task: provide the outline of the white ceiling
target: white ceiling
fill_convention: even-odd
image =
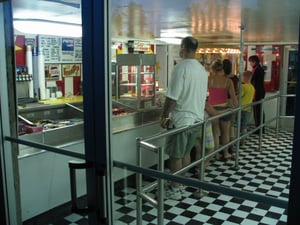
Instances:
[[[70,23],[81,24],[81,0],[12,0],[13,14],[14,19],[21,20],[39,20],[54,21]]]
[[[111,0],[111,29],[113,38],[145,38],[176,37],[181,37],[187,35],[192,35],[198,38],[202,43],[213,44],[236,44],[240,42],[241,23],[245,26],[244,37],[245,43],[267,42],[274,43],[298,43],[298,38],[300,7],[299,0]],[[19,20],[29,20],[27,19],[54,21],[81,24],[81,0],[12,0],[13,4],[13,18]]]

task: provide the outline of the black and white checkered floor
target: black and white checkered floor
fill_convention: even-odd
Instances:
[[[220,162],[222,161],[212,161],[208,167],[205,174],[206,180],[213,183],[235,188],[285,200],[288,200],[292,143],[293,133],[283,131],[276,137],[273,130],[268,130],[263,136],[262,149],[258,151],[258,139],[256,135],[251,135],[240,151],[240,166],[238,170],[234,168],[234,161]],[[209,224],[216,225],[220,224],[233,225],[253,225],[258,224],[263,225],[282,224],[286,224],[287,218],[286,210],[284,209],[251,201],[236,198],[211,192],[201,198],[197,198],[192,195],[194,189],[188,187],[182,201],[165,200],[165,205],[164,224],[173,225],[183,225],[181,224],[194,225]],[[135,201],[136,197],[134,188],[127,188],[116,193],[115,206],[116,225],[121,225],[136,224],[136,206]],[[67,225],[79,225],[88,224],[86,215],[81,215],[72,213],[51,224]],[[148,203],[144,203],[143,208],[143,224],[157,225],[157,210]]]

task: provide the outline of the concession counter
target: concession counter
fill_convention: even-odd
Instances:
[[[70,201],[70,190],[68,162],[71,160],[79,160],[75,158],[20,144],[19,147],[19,166],[21,193],[21,202],[24,209],[22,217],[25,220],[37,215],[52,208]],[[77,102],[53,104],[48,104],[39,102],[27,104],[24,108],[19,109],[18,113],[19,125],[19,138],[25,140],[48,145],[69,151],[84,154],[84,114],[83,101]],[[161,109],[162,96],[156,95],[160,98],[155,100],[158,104],[147,107],[133,107],[125,101],[112,100],[111,135],[111,153],[113,160],[136,164],[136,138],[148,136],[152,135],[161,131],[159,120]],[[78,197],[86,194],[86,183],[84,170],[77,174],[77,193]],[[147,153],[143,156],[146,166],[150,166],[155,164],[156,160],[151,153]],[[113,175],[113,180],[117,181],[124,178],[124,171],[114,168]],[[32,199],[36,199],[34,206],[31,203]],[[126,177],[132,174],[127,173]]]
[[[21,193],[21,200],[22,208],[27,209],[22,212],[22,218],[26,220],[52,208],[70,201],[70,190],[68,162],[72,160],[79,160],[75,158],[20,144],[18,157]],[[19,138],[25,140],[53,146],[68,151],[84,154],[84,134],[83,105],[81,101],[77,103],[52,105],[33,103],[19,110]],[[137,110],[131,108],[124,104],[113,101],[112,120],[111,126],[112,130],[111,143],[111,149],[113,160],[122,161],[136,165],[136,138],[138,137],[151,135],[160,131],[158,120],[160,113],[160,108]],[[82,169],[77,175],[77,193],[78,197],[86,194],[86,186],[85,173]],[[113,173],[113,180],[117,181],[124,178],[124,171],[116,168]],[[147,165],[152,165],[156,163],[155,158],[145,153],[145,161]],[[32,199],[36,199],[35,205],[31,205]],[[130,176],[129,172],[126,176]]]
[[[24,140],[33,141],[53,146],[57,146],[80,140],[83,140],[83,105],[81,101],[77,103],[69,103],[54,105],[48,105],[36,103],[32,104],[28,107],[19,110],[19,137]],[[161,109],[157,107],[149,109],[143,109],[137,110],[114,100],[112,102],[112,122],[111,126],[113,134],[124,132],[145,125],[158,122]],[[23,148],[20,148],[20,155],[22,155]]]

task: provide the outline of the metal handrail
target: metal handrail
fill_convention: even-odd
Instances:
[[[258,202],[265,203],[280,207],[287,208],[287,201],[275,199],[264,196],[237,190],[232,190],[229,188],[217,186],[220,188],[215,189],[214,185],[203,182],[204,170],[204,161],[232,144],[237,144],[236,151],[236,167],[238,167],[239,151],[239,143],[241,139],[245,138],[256,131],[260,129],[259,140],[259,149],[261,149],[262,133],[262,128],[267,124],[276,120],[276,127],[278,127],[279,111],[279,101],[277,101],[277,109],[275,117],[274,117],[267,121],[261,120],[261,124],[255,128],[242,135],[241,136],[239,131],[236,138],[228,143],[220,147],[213,152],[207,155],[205,153],[205,142],[202,141],[202,155],[201,159],[195,161],[183,168],[171,174],[164,173],[164,161],[162,156],[164,155],[164,149],[149,143],[150,141],[154,141],[195,127],[205,127],[208,122],[233,113],[238,112],[239,113],[237,122],[238,122],[237,126],[240,127],[240,112],[245,108],[252,107],[259,104],[263,106],[264,102],[280,97],[279,92],[274,95],[263,99],[243,106],[240,106],[228,112],[208,118],[203,121],[193,124],[195,125],[181,127],[176,129],[169,130],[147,137],[142,138],[142,137],[137,138],[137,163],[138,167],[124,163],[114,161],[114,165],[121,168],[125,167],[130,170],[138,173],[137,180],[137,224],[142,224],[142,198],[147,201],[150,201],[152,205],[156,205],[158,213],[158,224],[163,224],[163,190],[164,192],[163,179],[192,186],[206,190],[215,190],[220,193],[229,195],[242,197],[249,200],[254,200]],[[152,171],[148,174],[149,170],[142,167],[142,148],[147,149],[160,154],[158,165],[159,171]],[[186,171],[199,164],[201,164],[201,173],[197,181],[186,178],[182,178],[176,175]],[[148,175],[159,179],[143,188],[142,183],[142,174]],[[157,186],[158,184],[158,193],[159,197],[157,201],[150,197],[145,192]],[[202,140],[205,139],[205,132],[202,132]],[[261,117],[263,112],[263,107],[261,107]]]
[[[245,134],[241,135],[238,133],[236,138],[225,145],[221,146],[213,152],[207,155],[205,154],[204,141],[202,141],[202,158],[179,170],[172,174],[168,174],[164,173],[164,149],[148,142],[156,140],[184,131],[193,127],[202,126],[203,130],[208,122],[232,113],[241,111],[243,109],[258,104],[262,104],[267,101],[280,97],[294,97],[297,95],[281,95],[277,94],[252,103],[235,108],[228,112],[208,118],[191,126],[187,126],[167,131],[161,132],[152,136],[143,138],[137,138],[137,142],[138,166],[136,166],[116,161],[113,162],[115,167],[125,168],[138,173],[137,180],[137,218],[138,224],[141,224],[142,206],[142,198],[158,208],[158,224],[163,224],[163,200],[164,180],[169,180],[179,183],[183,183],[196,188],[200,188],[206,190],[215,191],[224,194],[238,197],[284,208],[287,209],[287,201],[277,199],[255,194],[214,185],[203,181],[203,162],[225,148],[233,144],[237,143],[236,154],[236,167],[238,164],[239,141],[256,131],[262,129],[267,124],[275,120],[278,126],[278,119],[285,118],[294,118],[294,116],[281,116],[278,109],[275,117],[263,123],[258,127],[249,131]],[[52,152],[74,157],[81,159],[85,159],[85,155],[42,144],[6,136],[5,140],[12,142],[42,149]],[[143,168],[141,162],[142,155],[140,150],[145,149],[155,152],[159,154],[159,171]],[[202,166],[200,180],[193,180],[186,178],[177,175],[199,164]],[[148,175],[159,179],[158,181],[144,187],[142,187],[142,174]],[[154,187],[158,186],[158,193],[159,197],[158,202],[144,193]],[[261,131],[259,136],[260,148],[261,146],[261,137],[262,133]],[[277,108],[279,108],[279,101],[277,101]],[[205,136],[205,131],[201,133]],[[238,126],[240,126],[239,121],[238,119]]]
[[[281,94],[280,97],[296,97],[296,94]]]
[[[44,144],[39,143],[31,141],[27,141],[22,139],[5,136],[5,140],[15,143],[16,143],[32,147],[48,151],[50,152],[62,154],[68,156],[75,157],[81,159],[85,159],[85,155],[67,150],[64,150],[64,149],[51,146]]]
[[[154,177],[160,179],[173,181],[177,183],[186,184],[189,186],[196,188],[202,188],[205,190],[211,191],[231,196],[249,200],[259,202],[264,204],[271,205],[285,209],[287,209],[288,205],[288,201],[271,197],[264,196],[259,194],[255,194],[250,192],[245,191],[241,191],[237,189],[233,189],[219,185],[210,183],[205,181],[200,181],[195,179],[191,179],[181,176],[170,174],[147,168],[145,168],[122,162],[118,161],[114,161],[113,164],[116,167],[126,169],[135,172],[139,174],[144,174],[150,177]],[[148,197],[143,199],[150,198]]]

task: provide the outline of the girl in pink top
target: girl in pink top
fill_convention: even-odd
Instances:
[[[238,105],[237,100],[235,93],[233,82],[229,78],[225,77],[223,69],[223,65],[221,61],[217,59],[212,65],[212,74],[209,78],[208,83],[209,96],[208,101],[216,110],[223,110],[229,108],[228,103],[228,97],[229,95],[234,108]],[[227,115],[212,121],[213,132],[214,136],[215,144],[215,148],[218,149],[220,140],[223,145],[227,144],[230,140],[231,115]],[[228,152],[228,148],[223,151],[224,155],[224,159],[229,159],[233,156]],[[216,158],[220,160],[220,156],[218,153]]]

